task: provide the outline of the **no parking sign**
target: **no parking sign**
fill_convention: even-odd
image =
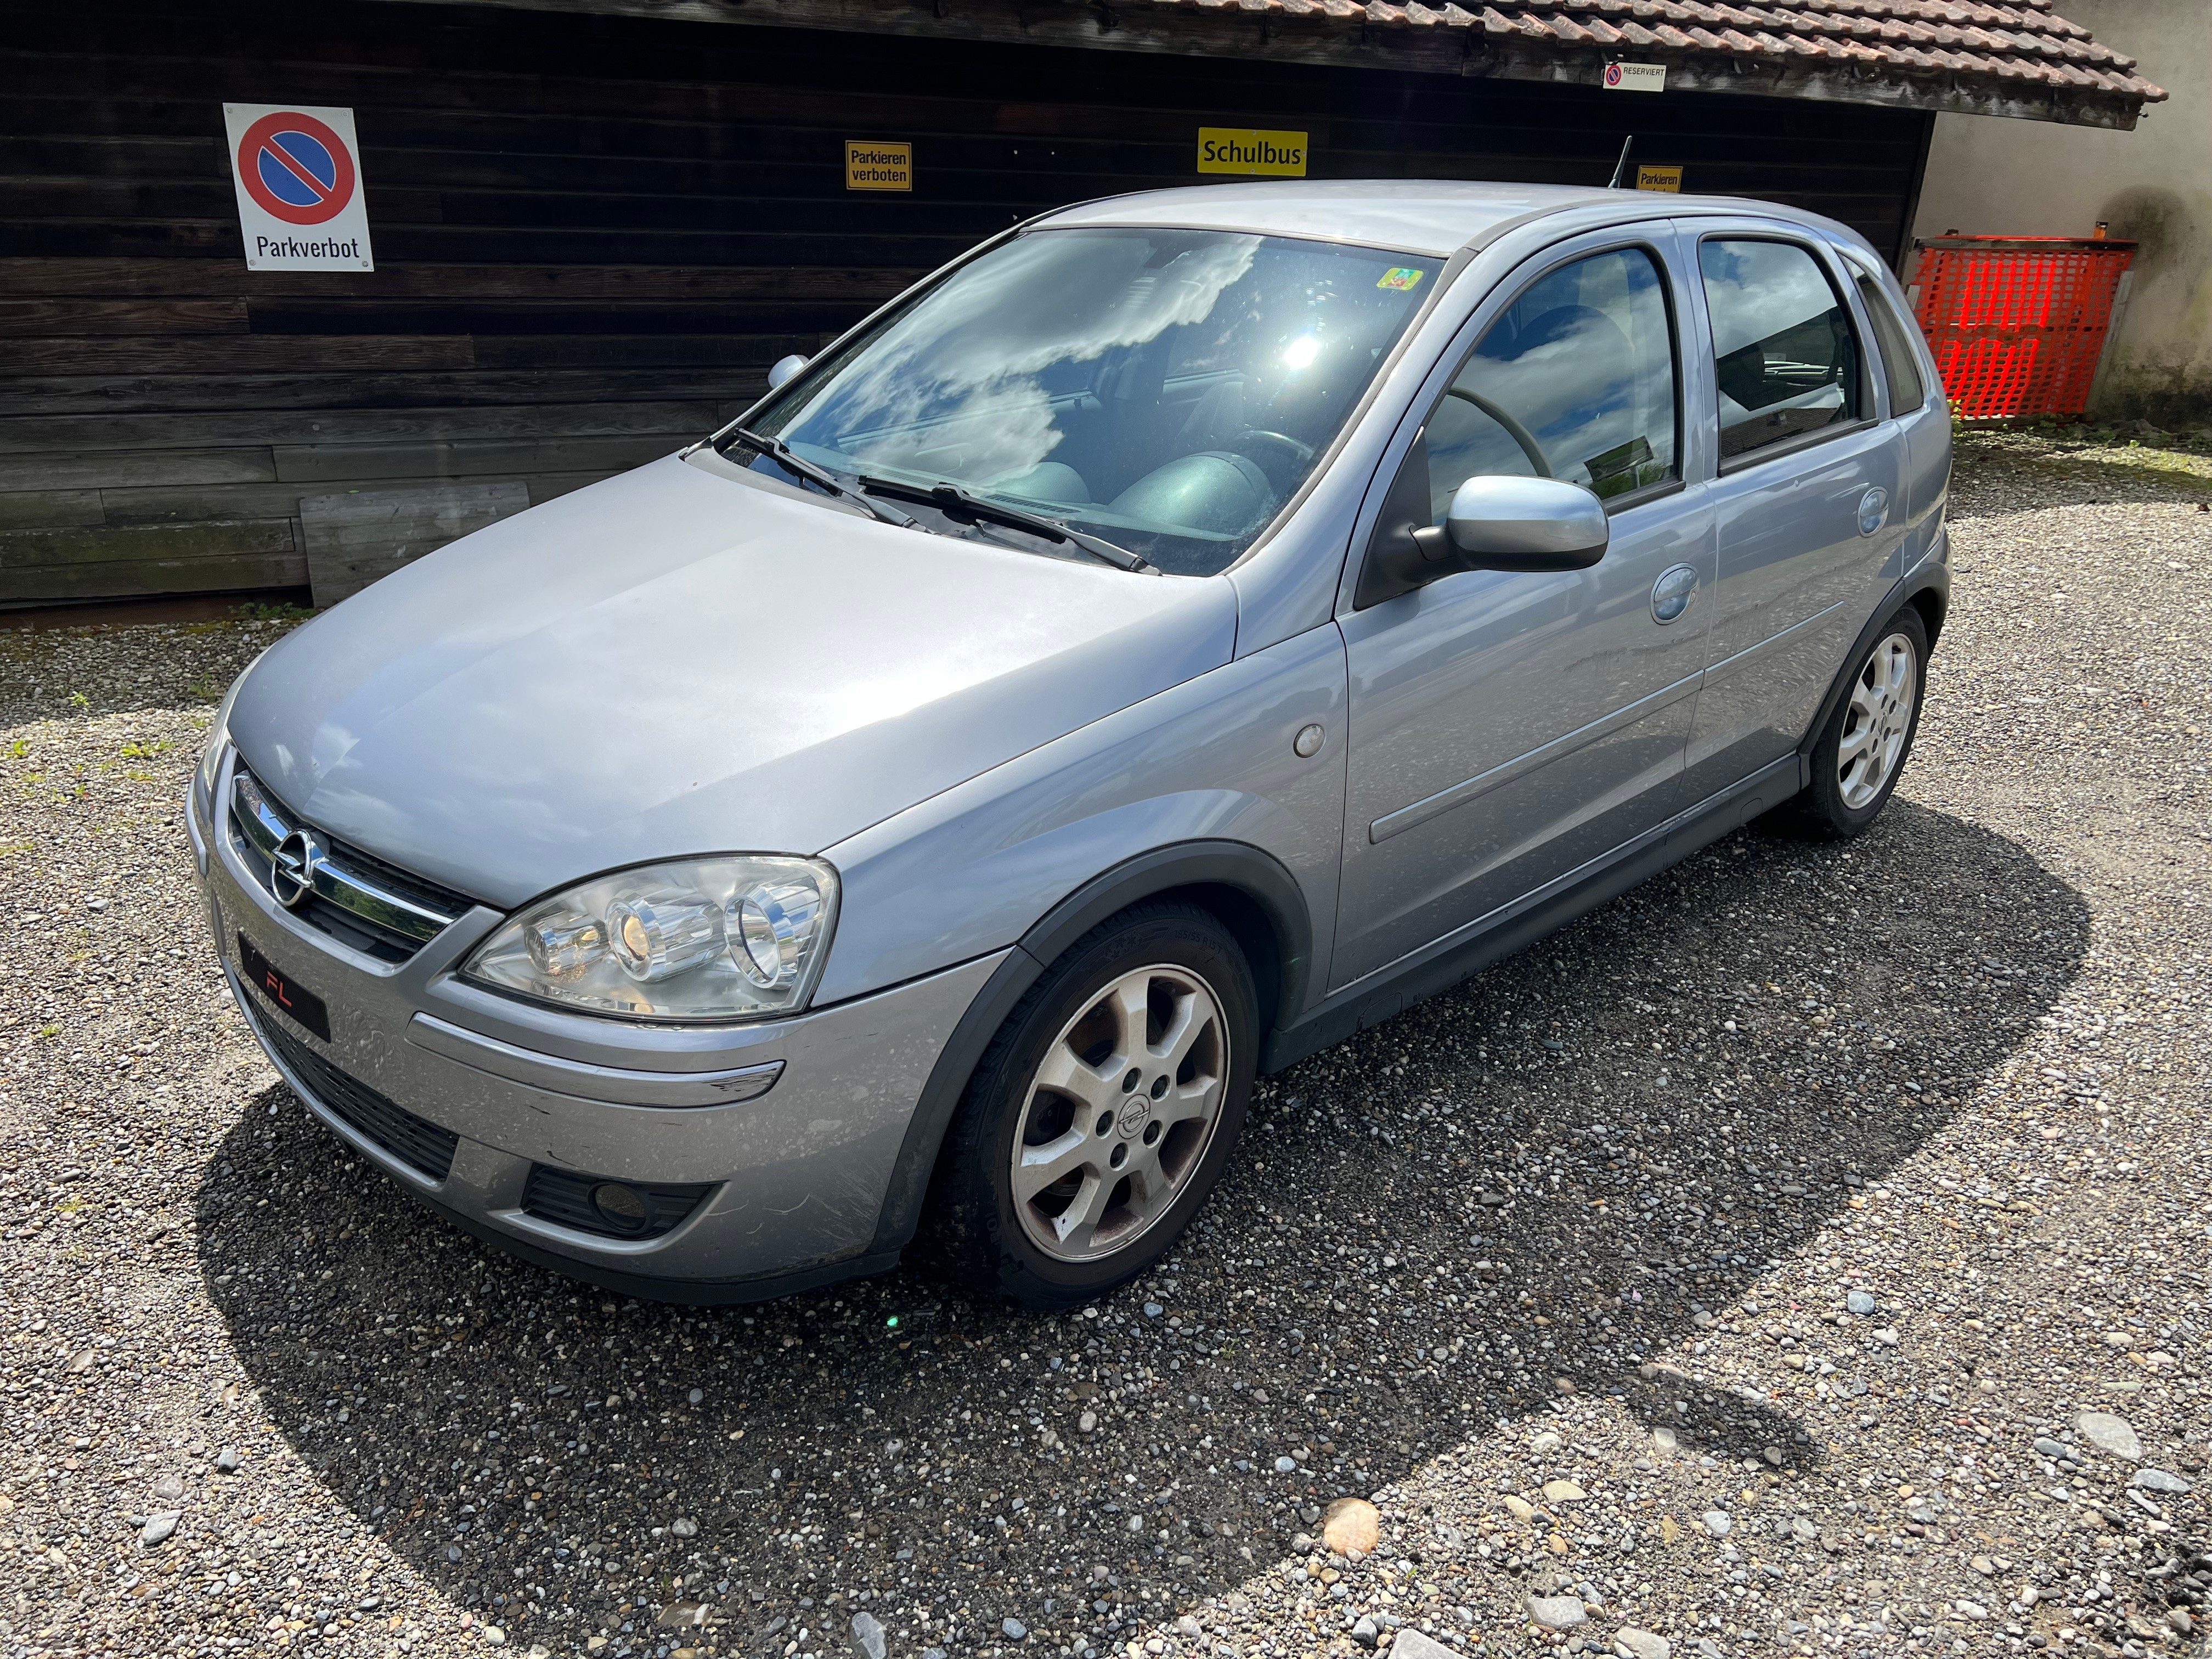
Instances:
[[[295,270],[359,270],[374,269],[352,112],[347,108],[226,104],[223,110],[248,269]]]

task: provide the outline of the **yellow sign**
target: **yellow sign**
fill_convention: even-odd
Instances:
[[[1681,191],[1683,169],[1681,166],[1655,166],[1638,164],[1635,188],[1641,191],[1678,193]]]
[[[911,191],[913,187],[913,147],[911,142],[849,141],[845,142],[846,188],[855,191]]]
[[[1303,131],[1200,128],[1198,133],[1197,170],[1200,173],[1284,177],[1306,177],[1310,137]]]

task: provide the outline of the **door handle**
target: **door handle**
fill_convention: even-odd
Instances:
[[[1657,578],[1650,592],[1650,611],[1655,622],[1663,625],[1676,622],[1688,611],[1694,599],[1699,578],[1694,567],[1685,564],[1671,567]]]

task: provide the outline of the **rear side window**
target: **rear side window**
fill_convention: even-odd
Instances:
[[[1715,239],[1700,245],[1700,264],[1714,338],[1721,457],[1725,460],[1827,426],[1849,424],[1860,419],[1863,380],[1858,345],[1847,307],[1809,249],[1778,240]]]
[[[1546,476],[1583,485],[1606,499],[1678,477],[1674,331],[1659,273],[1648,252],[1630,247],[1577,260],[1538,279],[1487,329],[1433,412],[1426,427],[1432,524],[1441,525],[1459,485],[1472,476]]]
[[[1925,386],[1901,319],[1889,295],[1878,282],[1866,274],[1855,274],[1864,308],[1871,319],[1878,350],[1888,389],[1892,414],[1902,415],[1919,410],[1927,401]]]

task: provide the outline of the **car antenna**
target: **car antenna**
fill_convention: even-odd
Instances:
[[[1633,137],[1632,133],[1625,137],[1619,158],[1607,187],[1611,189],[1622,188],[1622,181],[1627,164]]]

